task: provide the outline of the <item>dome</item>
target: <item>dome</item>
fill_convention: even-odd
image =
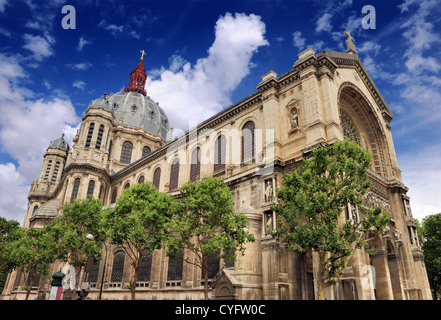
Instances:
[[[122,91],[115,94],[111,93],[110,95],[104,94],[103,98],[97,99],[92,101],[89,107],[103,108],[112,112],[115,117],[114,120],[115,124],[122,124],[126,126],[143,129],[155,135],[159,135],[166,142],[171,132],[167,116],[164,111],[159,107],[158,103],[154,102],[147,94],[145,90],[145,85],[147,77],[143,63],[143,56],[145,52],[141,51],[142,55],[138,64],[131,73],[129,83]]]
[[[61,138],[58,139],[50,142],[49,148],[54,148],[61,149],[67,151],[71,150],[70,149],[69,145],[64,139],[64,133],[63,133]]]
[[[114,94],[105,95],[101,98],[92,101],[89,107],[98,107],[103,108],[112,112],[114,116],[114,124],[121,124],[125,126],[143,129],[153,134],[157,135],[160,133],[161,138],[166,142],[168,134],[171,130],[167,116],[162,108],[149,97],[137,92],[128,92],[122,91]]]

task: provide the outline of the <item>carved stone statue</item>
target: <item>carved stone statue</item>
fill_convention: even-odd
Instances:
[[[298,129],[298,117],[297,108],[293,108],[291,111],[291,130],[295,130]]]
[[[346,54],[347,53],[357,54],[354,44],[353,45],[354,40],[350,34],[350,31],[346,29],[345,34],[348,38],[345,42],[345,43],[347,46]]]
[[[271,201],[271,198],[273,194],[273,190],[272,188],[271,181],[268,180],[265,187],[265,203],[267,203]]]
[[[266,235],[269,235],[269,232],[273,230],[273,214],[272,212],[268,212],[265,214],[266,222]]]

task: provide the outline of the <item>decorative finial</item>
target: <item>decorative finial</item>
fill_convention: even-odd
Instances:
[[[64,139],[64,135],[65,135],[63,131],[61,138]]]
[[[354,44],[353,45],[354,40],[352,36],[350,35],[350,31],[346,29],[345,34],[348,38],[345,42],[347,46],[347,48],[346,53],[357,54]]]
[[[144,50],[139,51],[143,54],[142,55],[140,59],[143,60],[143,56],[146,54]]]

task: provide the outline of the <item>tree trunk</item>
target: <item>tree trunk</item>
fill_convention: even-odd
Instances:
[[[131,300],[135,300],[136,299],[135,294],[136,296],[136,287],[137,281],[139,270],[139,263],[138,266],[135,267],[134,270],[133,280],[131,284]]]
[[[324,291],[324,287],[325,287],[324,283],[325,265],[325,252],[319,252],[319,260],[318,279],[318,300],[325,300]]]
[[[31,280],[27,282],[29,282],[29,285],[26,286],[26,293],[25,300],[28,300],[32,286],[32,285],[34,281],[35,275],[30,273],[29,272],[28,280]]]
[[[202,270],[204,277],[204,299],[207,300],[208,300],[208,270],[207,259],[204,255],[203,260],[203,266]]]

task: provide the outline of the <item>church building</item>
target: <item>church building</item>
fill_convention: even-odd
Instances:
[[[90,102],[71,146],[62,137],[50,142],[44,155],[41,173],[31,185],[23,228],[42,227],[49,220],[61,215],[63,205],[90,195],[102,201],[104,207],[114,206],[122,191],[134,185],[149,181],[162,192],[177,196],[181,186],[189,180],[197,181],[206,177],[222,177],[232,191],[235,212],[244,214],[249,222],[248,229],[256,238],[255,242],[247,244],[244,256],[239,255],[233,265],[220,260],[210,272],[210,299],[256,299],[305,300],[318,298],[316,276],[319,259],[314,252],[303,253],[287,250],[283,243],[269,235],[269,230],[276,227],[276,217],[270,209],[270,199],[282,184],[284,175],[299,167],[312,150],[349,138],[360,145],[372,155],[372,164],[368,172],[372,185],[365,197],[366,204],[391,212],[391,219],[385,231],[373,245],[377,253],[371,257],[365,248],[356,251],[338,282],[326,289],[325,296],[328,300],[409,300],[432,299],[421,249],[409,203],[408,189],[403,183],[395,152],[391,129],[392,112],[363,65],[348,33],[347,52],[325,51],[318,53],[309,48],[300,53],[291,70],[281,75],[271,71],[263,75],[254,92],[174,139],[166,113],[149,95],[145,85],[147,77],[142,57],[130,75],[129,84],[120,92],[107,94]],[[167,257],[162,249],[147,254],[141,266],[136,291],[137,299],[203,299],[203,279],[200,269],[181,260]],[[132,268],[123,248],[107,243],[102,259],[87,275],[90,299],[117,300],[130,299],[129,282]],[[1,299],[24,299],[25,293],[22,288],[26,281],[19,269],[9,274]],[[51,276],[63,266],[62,262],[53,264],[48,276],[39,277],[33,282],[30,299],[48,299]],[[358,209],[349,205],[342,219],[358,219]],[[365,281],[375,269],[375,286],[366,286]]]

